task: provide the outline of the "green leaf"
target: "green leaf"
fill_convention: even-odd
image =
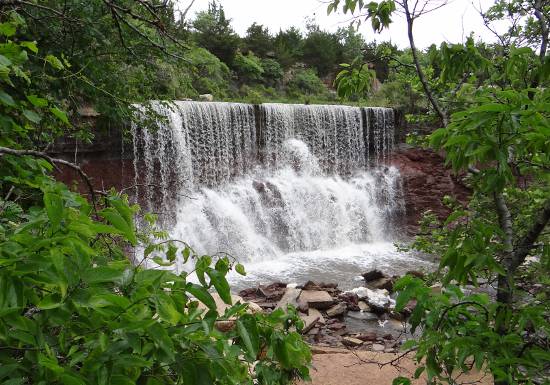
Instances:
[[[61,222],[63,215],[63,210],[64,210],[62,197],[56,193],[46,192],[44,195],[43,199],[48,217],[51,223],[51,226],[54,230],[57,229]]]
[[[118,230],[122,232],[126,238],[134,247],[137,242],[136,234],[134,230],[120,214],[113,208],[107,208],[100,211],[99,215],[107,220]]]
[[[45,58],[45,61],[49,63],[53,68],[60,70],[64,69],[64,66],[62,62],[55,56],[51,55],[47,55]]]
[[[255,321],[251,316],[248,315],[243,317],[236,322],[238,333],[242,340],[246,348],[246,354],[250,360],[256,360],[259,348],[259,337],[257,327]]]
[[[219,272],[218,270],[214,270],[210,269],[207,272],[211,280],[211,282],[214,286],[220,297],[226,304],[232,304],[232,300],[230,291],[230,287],[223,273]]]
[[[213,298],[207,290],[202,286],[196,284],[188,283],[185,289],[188,292],[205,305],[211,310],[216,311],[216,304]]]
[[[67,125],[70,125],[70,123],[67,116],[65,112],[56,107],[51,107],[50,110],[51,113],[55,116],[61,121]]]
[[[401,377],[394,378],[392,382],[392,385],[410,385],[411,383],[410,379],[409,379],[405,377],[399,376]]]
[[[24,41],[20,43],[21,46],[26,48],[33,52],[33,53],[37,53],[38,52],[38,48],[37,47],[36,42],[26,41]]]
[[[0,102],[5,105],[8,106],[13,107],[15,106],[15,102],[13,98],[8,94],[2,90],[0,90]]]
[[[16,27],[14,24],[14,23],[7,22],[5,23],[0,23],[0,35],[7,36],[5,37],[10,37],[14,35],[16,32]]]
[[[244,266],[242,264],[238,263],[235,267],[235,271],[241,275],[244,276],[246,276],[246,272]]]
[[[41,116],[35,112],[30,110],[25,109],[24,111],[23,109],[23,115],[29,120],[34,123],[39,123],[41,120]]]
[[[48,101],[46,99],[39,97],[35,95],[27,95],[27,99],[30,101],[33,106],[40,108],[45,107],[48,105]]]
[[[164,294],[157,294],[155,298],[156,309],[161,319],[175,326],[181,319],[182,314],[178,312],[172,299],[168,295]]]

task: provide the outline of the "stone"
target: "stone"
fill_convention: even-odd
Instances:
[[[345,337],[342,339],[342,343],[346,346],[351,347],[358,347],[362,345],[363,343],[363,341],[357,338],[351,337]]]
[[[370,312],[371,310],[370,306],[365,302],[364,301],[360,301],[358,302],[358,306],[360,310],[360,311],[365,312]]]
[[[309,335],[315,335],[319,333],[320,329],[316,327],[313,328],[309,331],[306,333]]]
[[[332,317],[336,317],[342,315],[346,312],[347,308],[346,304],[341,302],[340,302],[330,308],[326,311],[327,316]]]
[[[203,101],[212,102],[214,101],[214,98],[212,94],[203,94],[199,95],[199,100]]]
[[[298,306],[298,298],[301,294],[301,290],[296,288],[287,288],[285,292],[282,297],[277,304],[276,308],[281,308],[286,311],[288,305],[292,305],[296,307]]]
[[[364,279],[367,283],[378,279],[386,277],[384,273],[383,273],[379,270],[375,269],[363,274],[362,275]]]
[[[442,290],[442,285],[440,284],[435,284],[430,287],[430,288],[433,294],[440,294]]]
[[[394,280],[391,278],[387,277],[383,277],[369,282],[366,285],[373,289],[384,289],[388,291],[388,292],[392,292],[393,290]]]
[[[287,284],[279,282],[277,282],[266,286],[262,285],[258,286],[258,291],[267,299],[271,301],[279,301],[284,294],[287,288]]]
[[[236,322],[235,320],[226,320],[224,321],[216,321],[215,324],[216,329],[217,329],[222,332],[228,332],[232,330],[235,326]]]
[[[310,316],[314,316],[319,318],[317,322],[319,322],[317,323],[323,325],[326,323],[325,319],[319,310],[313,308],[309,308],[311,309],[308,309],[308,313]]]
[[[381,352],[385,351],[385,347],[384,345],[375,343],[376,344],[373,344],[371,348],[372,350],[377,352]]]
[[[312,313],[313,314],[308,314],[306,315],[300,314],[300,317],[304,323],[304,326],[301,333],[305,334],[311,330],[315,325],[319,319],[319,315]]]
[[[327,309],[333,305],[334,301],[331,295],[325,291],[307,290],[308,291],[303,291],[299,294],[298,301],[299,302],[307,303],[310,308],[314,308],[316,309],[323,310]]]
[[[354,293],[350,292],[346,292],[339,295],[338,294],[338,299],[346,303],[347,307],[348,310],[353,311],[358,311],[360,310],[358,306],[359,297]]]
[[[320,286],[311,280],[307,282],[302,286],[302,290],[314,290],[318,291],[322,290]]]
[[[342,329],[346,327],[344,323],[338,322],[334,323],[333,323],[329,325],[328,324],[328,328],[332,330],[338,330]]]
[[[262,308],[256,304],[252,302],[247,302],[241,297],[237,295],[231,294],[232,304],[241,303],[249,305],[247,311],[252,314],[259,313],[263,312]],[[216,305],[216,309],[219,315],[223,315],[227,309],[233,305],[226,304],[221,298],[218,293],[211,293]],[[207,311],[208,307],[199,301],[198,308],[202,310]]]
[[[399,312],[392,311],[389,313],[389,317],[395,320],[399,321],[403,321],[405,320],[405,316],[404,314]]]

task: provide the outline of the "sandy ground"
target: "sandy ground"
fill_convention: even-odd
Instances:
[[[390,365],[380,367],[376,364],[387,362],[397,357],[397,354],[381,353],[362,351],[354,353],[345,350],[313,347],[313,367],[311,371],[312,383],[301,382],[297,385],[391,385],[394,378],[399,376],[412,377],[416,367],[413,361],[408,358],[404,358],[399,362],[400,370]],[[476,382],[481,385],[493,385],[492,378],[481,374],[461,376],[459,383],[471,383]],[[426,383],[425,377],[411,383],[421,385]]]

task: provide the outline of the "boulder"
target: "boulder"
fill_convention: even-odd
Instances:
[[[363,341],[376,341],[378,337],[376,333],[372,332],[368,332],[370,333],[363,333],[356,336],[356,338],[360,339]]]
[[[382,278],[384,278],[387,276],[379,270],[375,269],[363,274],[362,275],[366,283]]]
[[[300,317],[304,323],[304,328],[303,326],[302,333],[304,334],[310,331],[315,326],[317,322],[320,318],[320,314],[310,313],[306,315],[300,314]]]
[[[347,307],[348,310],[353,311],[358,311],[360,310],[358,306],[359,298],[356,293],[347,292],[340,294],[338,297],[338,299],[346,303]]]
[[[376,314],[369,312],[359,312],[351,311],[347,313],[348,318],[349,317],[357,320],[368,321],[374,321],[379,319],[379,318]]]
[[[373,344],[371,348],[373,351],[377,352],[381,352],[385,351],[385,346],[381,344]]]
[[[320,291],[322,290],[320,286],[314,282],[312,281],[308,281],[303,285],[302,290],[311,290]]]
[[[298,302],[306,303],[311,308],[322,310],[327,309],[333,305],[334,301],[332,297],[329,293],[325,291],[311,290],[305,290],[300,293],[298,298]]]
[[[340,302],[330,308],[326,311],[327,316],[332,317],[336,317],[342,315],[346,312],[347,308],[346,304],[342,302]]]
[[[360,310],[360,311],[365,312],[370,312],[371,310],[370,306],[365,302],[364,301],[360,301],[358,302],[358,306]]]
[[[345,337],[342,339],[342,343],[346,346],[351,347],[358,347],[362,345],[363,343],[363,341],[357,338],[351,337]]]
[[[282,297],[278,302],[276,308],[281,308],[286,311],[288,305],[292,305],[298,307],[298,298],[300,295],[302,291],[300,289],[294,288],[287,288]]]
[[[384,289],[388,291],[388,292],[392,292],[393,290],[394,280],[391,278],[387,277],[383,277],[369,282],[368,281],[367,286],[373,289]]]
[[[202,101],[213,102],[214,100],[214,96],[211,94],[203,94],[199,95],[199,100]]]
[[[313,308],[309,308],[311,309],[308,309],[308,315],[317,317],[318,316],[319,318],[317,322],[318,322],[318,324],[324,325],[326,321],[325,320],[325,319],[319,310]]]

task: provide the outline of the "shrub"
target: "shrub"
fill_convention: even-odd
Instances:
[[[296,94],[296,93],[300,94],[313,95],[326,94],[327,90],[326,86],[319,78],[316,73],[313,69],[304,69],[302,70],[297,70],[288,84],[288,88],[290,93]]]
[[[261,63],[263,71],[263,77],[266,84],[270,85],[274,85],[278,83],[282,79],[284,72],[282,67],[276,60],[267,58],[269,59],[263,59]]]
[[[262,65],[262,61],[250,51],[246,56],[239,52],[238,51],[233,62],[233,67],[238,76],[241,81],[248,82],[253,81],[257,81],[261,80],[264,72]]]

